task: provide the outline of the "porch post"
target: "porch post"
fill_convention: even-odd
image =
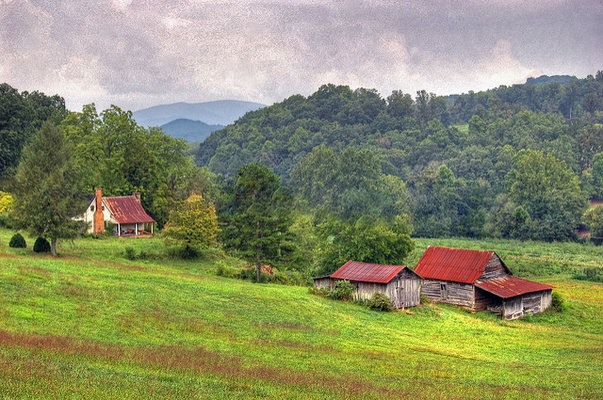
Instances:
[[[153,236],[154,232],[154,224],[155,223],[151,222],[151,233]]]
[[[118,222],[117,229],[117,235],[118,237],[121,236],[121,232],[120,225]]]
[[[135,223],[135,234],[137,237],[138,233],[138,223]]]

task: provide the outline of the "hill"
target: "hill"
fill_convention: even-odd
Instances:
[[[249,111],[253,111],[265,106],[257,103],[243,101],[227,100],[198,103],[188,103],[182,102],[155,106],[133,112],[133,116],[139,125],[146,126],[160,126],[178,119],[187,119],[195,121],[202,121],[209,125],[227,125],[232,123]]]
[[[224,125],[209,125],[199,121],[195,121],[187,119],[177,119],[161,126],[161,127],[165,133],[174,138],[179,138],[184,139],[192,143],[195,142],[202,142],[214,131],[224,128]]]
[[[603,285],[569,279],[566,271],[602,263],[601,248],[570,243],[545,243],[500,241],[418,240],[418,249],[408,262],[411,266],[428,244],[461,245],[497,251],[512,270],[533,265],[526,275],[542,266],[545,273],[535,279],[553,285],[566,299],[566,309],[563,313],[548,312],[517,321],[503,321],[487,312],[473,314],[451,305],[431,304],[391,313],[379,313],[358,305],[326,299],[308,293],[305,287],[259,284],[215,276],[217,259],[230,264],[237,261],[209,255],[198,261],[175,260],[161,253],[162,243],[157,239],[126,240],[117,238],[78,239],[60,244],[63,256],[56,258],[36,255],[29,249],[9,249],[7,244],[12,232],[0,229],[0,391],[6,398],[123,398],[402,399],[577,399],[602,397],[603,300]],[[127,246],[147,253],[146,260],[130,261],[122,256]],[[548,268],[552,265],[561,266],[557,271]]]
[[[531,78],[533,77],[527,79],[526,84],[531,84],[535,85],[551,83],[557,83],[563,85],[569,84],[573,81],[577,80],[576,76],[564,75],[556,75],[550,76],[546,75],[542,75],[536,78]]]

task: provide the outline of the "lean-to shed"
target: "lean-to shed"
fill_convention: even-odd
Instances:
[[[367,300],[372,298],[375,293],[383,293],[391,299],[394,308],[404,308],[418,305],[420,302],[420,294],[421,280],[419,276],[411,270],[404,266],[372,264],[353,261],[348,261],[332,275],[325,277],[315,278],[314,283],[315,287],[333,289],[337,280],[348,280],[353,284],[355,289],[352,297],[356,300]]]
[[[552,286],[513,277],[510,271],[496,253],[487,251],[460,249],[434,246],[429,246],[413,270],[422,277],[422,292],[429,300],[463,306],[477,311],[488,310],[497,314],[506,319],[515,319],[527,314],[533,314],[544,311],[552,304]]]

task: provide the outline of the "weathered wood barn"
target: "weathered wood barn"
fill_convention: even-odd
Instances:
[[[117,236],[131,236],[152,235],[154,231],[154,219],[147,214],[141,204],[140,196],[140,192],[134,192],[132,196],[109,197],[103,197],[101,189],[97,188],[94,196],[89,196],[89,204],[85,213],[77,220],[83,220],[87,226],[87,232],[96,234],[104,232],[106,227],[111,223],[114,227],[113,234]]]
[[[411,270],[404,266],[372,264],[352,261],[348,261],[332,275],[326,277],[314,278],[314,284],[316,288],[323,288],[334,289],[337,281],[342,280],[347,280],[351,282],[355,288],[353,296],[354,300],[367,300],[372,298],[375,293],[383,293],[391,299],[392,305],[396,308],[402,308],[415,306],[420,303],[420,294],[421,278]]]
[[[515,319],[524,315],[542,312],[552,304],[552,287],[547,285],[514,277],[499,256],[495,252],[429,246],[413,270],[422,277],[422,294],[432,301],[441,302],[463,306],[478,311],[488,310],[497,314],[506,319]]]

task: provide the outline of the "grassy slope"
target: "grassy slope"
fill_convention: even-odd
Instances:
[[[603,249],[572,244],[523,243],[504,241],[481,242],[462,240],[418,240],[416,252],[411,256],[411,266],[428,244],[495,249],[514,270],[538,275],[535,279],[554,284],[567,299],[567,311],[561,314],[547,313],[519,321],[501,321],[487,313],[472,314],[449,305],[430,305],[413,308],[410,312],[379,313],[351,304],[328,300],[308,294],[306,288],[256,284],[214,276],[213,260],[190,262],[156,258],[132,263],[121,256],[126,245],[158,253],[163,245],[156,239],[85,239],[63,244],[64,256],[56,259],[6,247],[11,233],[0,229],[0,392],[3,398],[109,397],[294,398],[458,398],[602,398],[603,334],[602,317],[603,285],[568,279],[570,268],[603,264]]]

